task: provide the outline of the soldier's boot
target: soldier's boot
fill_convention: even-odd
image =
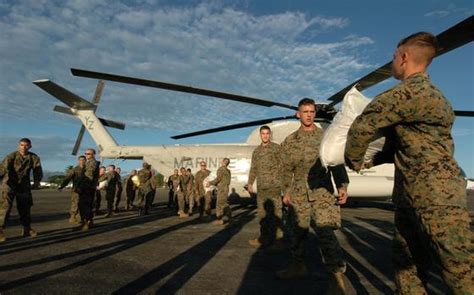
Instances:
[[[262,245],[262,243],[259,238],[254,238],[256,239],[252,239],[248,241],[249,245],[255,248],[260,248]]]
[[[4,233],[2,228],[0,228],[0,243],[3,242],[7,241],[6,240],[6,237]]]
[[[307,276],[308,272],[306,266],[304,262],[300,262],[292,261],[288,267],[288,268],[277,272],[276,274],[277,278],[284,280],[289,280],[302,278],[306,276]]]
[[[29,226],[24,226],[22,234],[23,237],[35,237],[39,234],[36,231]]]
[[[184,213],[185,212],[181,210],[179,211],[178,212],[179,218],[184,218],[188,217],[188,214]]]
[[[77,220],[75,216],[71,214],[68,222],[70,224],[77,224]]]
[[[285,246],[284,241],[281,237],[280,239],[276,239],[274,243],[272,245],[265,249],[265,252],[268,254],[275,254],[280,253],[284,251],[286,247]]]
[[[193,215],[193,207],[190,207],[188,210],[188,215],[191,216]]]
[[[109,209],[107,213],[104,218],[109,218],[113,216],[114,216],[114,215],[113,211]]]
[[[224,225],[224,221],[222,219],[218,219],[214,221],[213,224],[216,225]]]
[[[91,221],[85,221],[83,225],[81,226],[80,231],[88,231],[91,227]]]
[[[341,272],[331,273],[330,278],[329,285],[328,289],[326,293],[328,295],[341,295],[346,294],[346,288],[344,279],[345,275]]]

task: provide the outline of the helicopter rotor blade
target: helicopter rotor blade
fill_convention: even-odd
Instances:
[[[450,51],[468,43],[474,41],[474,16],[471,16],[441,33],[437,36],[439,47],[436,57],[440,56]],[[330,97],[327,99],[332,102],[328,105],[334,106],[343,100],[345,94],[351,89],[354,84],[357,84],[357,89],[361,91],[379,83],[391,77],[392,76],[391,67],[391,62],[389,62],[358,80],[352,83]]]

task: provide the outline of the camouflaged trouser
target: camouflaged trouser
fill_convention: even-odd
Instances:
[[[216,211],[216,215],[217,219],[221,219],[225,214],[230,220],[232,217],[232,215],[230,207],[228,203],[228,199],[229,191],[228,187],[226,188],[219,188],[218,186],[217,190]]]
[[[82,219],[80,217],[78,205],[79,198],[79,194],[73,191],[71,193],[71,201],[70,214],[70,218],[73,219],[78,220]]]
[[[93,202],[93,208],[97,211],[99,211],[101,206],[102,194],[102,190],[96,190]]]
[[[130,190],[126,191],[127,200],[127,204],[128,206],[132,206],[135,200],[136,190]]]
[[[195,196],[194,191],[190,190],[188,190],[185,197],[189,207],[189,213],[192,213],[194,207],[196,202],[195,201]]]
[[[393,243],[393,261],[395,269],[395,278],[398,294],[427,294],[425,287],[426,276],[433,262],[441,266],[442,274],[445,282],[454,294],[474,294],[474,285],[472,269],[473,260],[472,233],[470,229],[470,220],[468,212],[465,208],[452,206],[435,206],[427,208],[418,209],[408,208],[395,208],[395,224],[396,228]]]
[[[81,216],[81,220],[86,221],[91,221],[93,218],[93,212],[92,214],[94,199],[98,198],[97,197],[96,190],[95,188],[85,188],[87,189],[82,189],[79,194],[78,206],[80,215]]]
[[[198,207],[199,212],[200,216],[204,215],[205,212],[208,216],[211,215],[211,191],[209,191],[202,195],[200,197],[198,192],[195,192],[196,200],[195,200]]]
[[[114,210],[118,210],[121,199],[122,194],[123,190],[122,188],[117,188],[117,192],[116,192],[114,200],[114,204],[113,208]]]
[[[145,210],[147,213],[152,206],[154,198],[155,191],[151,190],[152,191],[144,191],[140,189],[138,189],[137,198],[137,207],[141,208]]]
[[[186,192],[180,191],[177,194],[178,211],[186,212],[185,211],[186,199],[187,195]]]
[[[114,188],[113,190],[107,191],[106,189],[106,197],[107,207],[108,211],[112,211],[113,210],[114,202],[116,191]]]
[[[308,197],[291,198],[290,214],[291,242],[291,247],[292,259],[298,262],[303,262],[305,258],[305,252],[309,229],[310,224],[312,226],[319,241],[319,245],[323,261],[329,271],[334,273],[339,272],[345,272],[346,268],[346,264],[342,257],[343,256],[341,247],[333,231],[340,227],[341,222],[340,211],[340,207],[335,204],[335,197],[325,189],[324,192],[319,192],[311,197],[309,202]]]
[[[271,244],[277,239],[283,238],[282,207],[281,189],[259,189],[257,195],[257,215],[259,220],[260,228],[260,240],[265,244]]]
[[[20,220],[21,224],[25,227],[29,227],[31,222],[31,207],[33,204],[32,196],[31,192],[18,192],[11,190],[3,189],[2,194],[0,200],[0,229],[5,226],[5,222],[9,215],[13,204],[14,199],[16,198],[16,203],[18,212],[20,216]]]

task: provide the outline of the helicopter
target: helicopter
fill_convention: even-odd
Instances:
[[[162,173],[169,173],[173,170],[181,167],[198,169],[200,161],[206,161],[210,170],[217,170],[221,159],[226,157],[232,159],[229,167],[232,173],[231,188],[232,192],[244,197],[249,195],[246,187],[252,152],[260,144],[258,127],[250,133],[245,143],[227,144],[201,144],[142,146],[119,145],[105,127],[124,129],[126,124],[106,119],[98,118],[95,114],[106,81],[137,85],[217,98],[265,107],[277,107],[289,109],[292,113],[285,116],[269,118],[229,125],[172,136],[175,140],[201,135],[267,124],[272,130],[272,141],[279,143],[288,135],[299,127],[295,113],[297,106],[265,99],[159,81],[101,72],[72,68],[71,72],[75,76],[99,80],[93,99],[89,101],[79,96],[50,80],[37,80],[33,83],[68,106],[55,106],[54,111],[78,117],[82,124],[72,154],[76,155],[86,129],[97,145],[101,157],[113,159],[139,159],[147,162]],[[350,180],[349,195],[353,197],[388,197],[392,195],[394,168],[392,164],[385,164],[365,170],[360,175],[348,170]],[[345,94],[355,85],[360,92],[391,77],[391,61],[351,83],[327,99],[328,103],[316,103],[316,124],[324,129],[331,121],[337,112],[335,106],[343,100]],[[474,41],[474,17],[471,16],[436,36],[440,45],[437,57],[466,44]],[[455,116],[474,117],[474,111],[454,110]]]

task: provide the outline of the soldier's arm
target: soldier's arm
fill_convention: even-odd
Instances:
[[[73,179],[74,175],[74,169],[69,169],[66,175],[58,189],[62,189]]]
[[[217,170],[217,174],[215,179],[209,182],[210,185],[216,185],[220,182],[221,182],[224,170],[220,168]]]
[[[43,173],[40,158],[36,156],[34,157],[33,166],[33,179],[34,183],[33,187],[35,188],[39,187],[40,181],[41,181],[43,177]]]
[[[356,118],[349,129],[345,150],[345,161],[348,167],[358,172],[363,166],[364,156],[370,143],[376,139],[378,133],[383,129],[394,125],[406,119],[413,113],[415,109],[407,98],[407,90],[400,87],[395,88],[379,95],[364,109],[363,113]]]
[[[336,186],[336,188],[340,188],[342,187],[347,189],[347,187],[349,183],[349,178],[346,170],[344,165],[342,164],[340,165],[334,166],[329,168],[330,171],[334,180],[334,182]]]
[[[281,144],[280,151],[280,181],[282,186],[282,190],[284,194],[289,194],[291,190],[291,186],[293,179],[293,173],[292,164],[290,160],[289,154],[289,150],[290,148],[286,140]]]
[[[256,162],[256,150],[254,150],[252,154],[251,165],[248,178],[248,187],[250,190],[256,178],[257,171]]]

